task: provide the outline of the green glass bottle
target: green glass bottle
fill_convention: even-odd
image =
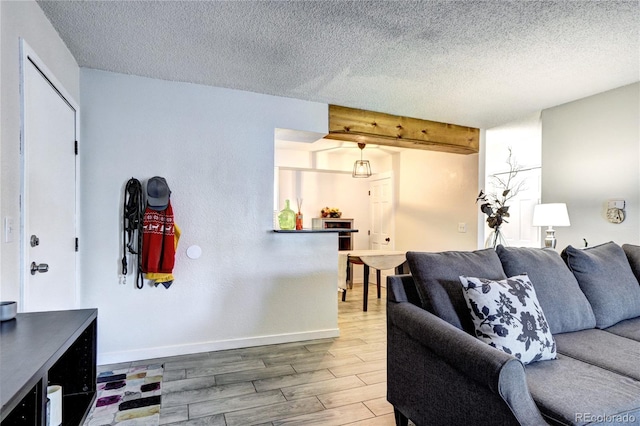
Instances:
[[[280,229],[285,230],[293,230],[295,227],[296,219],[296,215],[294,211],[290,207],[290,202],[287,198],[285,201],[285,209],[281,210],[278,216],[279,223]]]

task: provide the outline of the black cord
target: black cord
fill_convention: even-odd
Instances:
[[[144,208],[142,205],[142,198],[140,195],[139,210],[139,215],[140,219],[138,222],[137,236],[138,244],[138,260],[137,267],[136,286],[138,289],[142,289],[144,285],[143,273],[142,262],[142,256],[143,234],[143,226]]]
[[[127,198],[129,183],[131,181],[128,181],[125,190],[123,200],[123,231],[122,235],[123,247],[123,257],[121,261],[122,265],[122,275],[126,276],[128,272],[127,258],[127,225],[128,227],[127,220]]]
[[[127,255],[127,251],[137,256],[137,264],[138,270],[136,276],[136,287],[142,289],[144,284],[143,277],[141,253],[142,253],[144,206],[142,200],[142,186],[139,180],[132,177],[127,183],[125,190],[123,209],[123,246],[122,275],[128,274]]]

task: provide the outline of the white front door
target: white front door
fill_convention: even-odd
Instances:
[[[23,174],[22,190],[21,229],[22,258],[21,263],[21,287],[22,302],[21,311],[37,311],[71,309],[76,307],[76,256],[75,249],[76,227],[76,156],[75,149],[77,108],[47,68],[23,40],[22,45],[22,103],[23,107],[22,150]]]

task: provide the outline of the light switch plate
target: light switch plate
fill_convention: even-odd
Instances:
[[[608,201],[608,208],[612,208],[623,209],[625,208],[625,201],[623,200],[612,200]]]
[[[4,239],[5,243],[13,242],[14,238],[14,219],[11,217],[5,217],[4,220]]]

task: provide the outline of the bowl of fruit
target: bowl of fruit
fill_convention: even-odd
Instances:
[[[322,209],[321,210],[321,216],[324,218],[340,218],[342,214],[338,208],[332,208],[326,207]]]

